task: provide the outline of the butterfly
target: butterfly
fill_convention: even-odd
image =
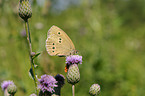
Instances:
[[[72,41],[69,37],[63,30],[58,27],[54,25],[48,30],[48,31],[46,43],[46,49],[49,55],[54,56],[64,57],[65,56],[73,55],[79,51],[77,51],[75,49],[75,47]]]

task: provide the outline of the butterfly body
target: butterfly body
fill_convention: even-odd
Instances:
[[[56,56],[54,55],[62,57],[75,54],[77,51],[76,52],[75,47],[72,41],[65,32],[56,26],[53,25],[48,31],[46,43],[46,49],[49,55],[54,56]]]

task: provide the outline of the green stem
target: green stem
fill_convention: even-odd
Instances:
[[[75,87],[76,86],[72,85],[72,92],[73,96],[75,96]]]
[[[29,48],[28,47],[29,51],[29,56],[32,70],[32,72],[34,75],[34,80],[35,86],[36,90],[35,88],[37,94],[38,94],[37,85],[37,81],[35,73],[34,62],[34,61],[31,54],[32,52],[31,40],[29,28],[28,19],[26,22],[25,20],[25,25],[27,37],[28,44]]]

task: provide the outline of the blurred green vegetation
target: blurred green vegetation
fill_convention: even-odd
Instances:
[[[75,4],[70,2],[66,8],[57,8],[57,4],[62,7],[63,7],[66,1],[64,0],[60,3],[60,0],[51,0],[53,1],[45,0],[44,4],[39,4],[34,0],[33,0],[32,5],[33,13],[32,17],[29,21],[32,43],[32,48],[34,52],[41,52],[41,55],[34,61],[38,66],[36,72],[39,78],[43,74],[55,75],[59,73],[60,74],[67,75],[64,71],[65,63],[65,58],[62,58],[55,56],[52,57],[47,54],[45,47],[45,41],[47,37],[47,31],[52,25],[56,25],[65,31],[73,41],[76,48],[83,57],[83,61],[82,65],[79,65],[80,70],[81,78],[80,82],[76,86],[76,96],[89,96],[89,88],[92,84],[96,83],[100,84],[101,88],[100,96],[144,96],[145,92],[145,74],[144,76],[145,70],[145,5],[144,7],[145,1],[143,0],[79,0],[75,0]],[[18,6],[18,0],[0,0],[0,83],[4,80],[13,80],[18,87],[18,91],[15,96],[28,96],[34,92],[34,83],[28,73],[30,65],[27,46],[26,41],[26,37],[23,35],[24,27],[25,29],[23,20],[19,17],[17,12]],[[66,83],[62,89],[62,96],[71,96],[71,85],[66,82]],[[2,90],[0,90],[0,96],[4,96]],[[72,2],[73,0],[67,0]]]

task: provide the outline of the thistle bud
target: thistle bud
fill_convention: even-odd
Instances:
[[[19,16],[25,21],[29,20],[27,19],[30,18],[32,15],[32,11],[31,6],[29,2],[29,0],[20,0],[19,9]]]
[[[96,84],[94,84],[90,87],[89,94],[93,96],[97,96],[100,91],[100,85]]]
[[[80,81],[80,76],[79,69],[77,64],[72,64],[71,66],[70,64],[67,74],[67,82],[73,85],[74,85]]]
[[[9,94],[13,94],[13,95],[17,92],[17,88],[14,84],[10,84],[7,89],[7,91]]]

